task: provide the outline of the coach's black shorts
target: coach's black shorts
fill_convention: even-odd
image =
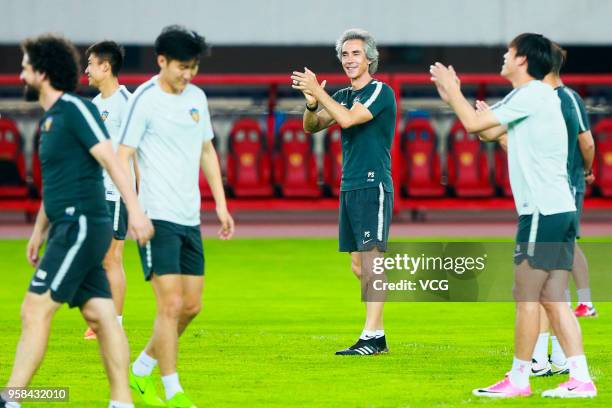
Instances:
[[[102,265],[104,257],[110,245],[112,234],[112,226],[108,220],[92,220],[81,214],[52,223],[44,255],[30,283],[29,291],[35,293],[42,294],[49,290],[54,301],[61,303],[66,303],[71,307],[81,307],[90,299],[95,297],[104,298],[112,298],[109,283]]]
[[[126,208],[124,203],[122,199],[116,201],[106,200],[111,215],[113,230],[113,238],[116,240],[125,240],[127,234],[128,224],[128,217]]]
[[[346,191],[341,191],[340,196],[339,221],[339,252],[362,252],[376,248],[380,251],[386,252],[390,224],[393,210],[393,192],[385,191],[381,183],[378,187]]]
[[[157,275],[174,274],[191,275],[200,276],[204,275],[204,257],[200,226],[186,226],[162,220],[152,220],[155,231],[155,235],[148,244],[139,250],[144,273],[146,280],[150,280],[152,272]]]
[[[520,215],[519,220],[514,258],[516,266],[526,259],[532,268],[547,270],[572,270],[576,232],[576,216],[575,211],[567,212],[549,215],[543,215],[536,212],[530,215]]]

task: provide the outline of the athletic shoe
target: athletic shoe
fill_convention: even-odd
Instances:
[[[167,401],[167,408],[197,408],[195,404],[188,398],[184,392],[177,392],[171,399]]]
[[[545,376],[549,376],[552,375],[550,362],[547,359],[544,364],[540,364],[534,359],[532,359],[530,376],[535,377]]]
[[[510,382],[509,376],[506,376],[504,379],[489,387],[481,389],[475,389],[472,391],[473,395],[477,396],[495,398],[503,398],[522,397],[526,397],[531,396],[531,388],[529,384],[524,388],[517,387]]]
[[[551,375],[556,375],[569,374],[569,363],[567,359],[566,359],[563,365],[557,365],[556,363],[551,361]]]
[[[556,389],[547,390],[542,393],[542,397],[571,398],[591,398],[597,396],[597,391],[593,382],[583,382],[573,378],[569,378],[571,379],[565,383],[561,383]]]
[[[145,405],[161,407],[165,407],[166,405],[162,399],[157,394],[152,375],[144,376],[138,376],[133,373],[132,365],[129,366],[129,384],[130,388],[137,392],[140,396]]]
[[[373,337],[368,339],[360,339],[353,345],[348,348],[336,352],[335,355],[373,355],[380,354],[381,350],[379,349],[377,339]]]
[[[376,338],[376,344],[379,350],[379,353],[388,353],[389,351],[389,349],[387,345],[385,336],[384,335],[381,337]]]
[[[592,307],[587,306],[586,304],[580,303],[575,310],[574,313],[576,317],[597,317],[597,312],[594,306]]]
[[[97,336],[95,332],[89,327],[88,327],[84,334],[84,339],[89,340],[96,340],[97,338]]]

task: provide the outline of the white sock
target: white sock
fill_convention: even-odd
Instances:
[[[384,330],[376,330],[375,332],[375,336],[376,338],[380,338],[384,336],[385,336]]]
[[[151,374],[158,361],[148,355],[147,355],[145,351],[142,351],[136,361],[133,363],[132,368],[133,373],[138,376],[146,376]]]
[[[179,381],[178,373],[174,373],[166,376],[162,376],[162,380],[165,390],[166,400],[170,400],[175,394],[179,392],[183,392],[183,389],[180,384]]]
[[[586,288],[584,289],[577,289],[578,302],[581,304],[584,304],[588,306],[588,307],[592,307],[591,297],[591,293],[590,288]]]
[[[512,384],[520,388],[526,388],[529,384],[529,378],[531,370],[529,361],[524,361],[514,357],[513,362],[512,368],[509,374],[509,378]]]
[[[551,361],[555,363],[557,365],[564,365],[567,359],[558,340],[559,339],[555,336],[551,336],[552,351],[551,352]]]
[[[122,325],[123,317],[122,315],[118,315],[117,318],[117,320],[120,326],[123,327]]]
[[[131,403],[124,403],[110,400],[108,408],[134,408],[134,405]]]
[[[577,355],[579,356],[568,357],[569,366],[570,370],[570,378],[573,378],[583,382],[592,382],[591,378],[589,374],[587,363],[585,355]]]
[[[569,289],[566,289],[565,292],[566,301],[571,308],[571,293]]]
[[[538,364],[544,364],[548,359],[548,348],[549,332],[542,332],[538,337],[533,354],[533,359],[535,359]]]
[[[5,407],[8,408],[21,408],[21,404],[18,402],[6,402]]]
[[[366,330],[364,329],[361,334],[360,339],[366,340],[372,338],[376,337],[376,331],[374,330]]]

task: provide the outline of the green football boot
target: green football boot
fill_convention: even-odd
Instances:
[[[133,373],[132,365],[129,366],[129,385],[131,389],[137,392],[140,396],[142,401],[148,406],[165,407],[166,405],[162,399],[157,394],[152,375],[144,376],[138,376]]]
[[[167,408],[197,408],[196,406],[184,392],[177,392],[171,399],[167,401]]]

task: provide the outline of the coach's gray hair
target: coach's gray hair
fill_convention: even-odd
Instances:
[[[341,60],[342,54],[342,47],[345,42],[349,40],[358,39],[362,40],[364,44],[364,49],[366,57],[370,62],[368,69],[369,74],[373,74],[377,71],[378,65],[379,51],[378,53],[376,42],[373,36],[368,31],[357,28],[353,28],[345,31],[337,41],[335,47],[338,59]]]

